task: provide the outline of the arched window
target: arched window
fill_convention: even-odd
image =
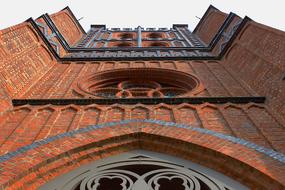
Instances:
[[[119,35],[120,39],[133,39],[133,36],[135,36],[131,33],[123,33]]]
[[[119,43],[115,46],[120,47],[131,47],[132,45],[132,43],[126,42],[123,42]]]
[[[167,43],[163,42],[152,42],[152,44],[151,42],[149,46],[152,47],[168,47],[169,45]]]
[[[197,78],[191,75],[184,73],[166,69],[157,69],[153,68],[143,69],[132,68],[127,70],[123,69],[116,69],[99,73],[87,77],[82,80],[80,80],[77,86],[78,93],[83,94],[90,97],[105,98],[127,98],[150,97],[162,97],[166,98],[187,96],[188,93],[193,93],[194,89],[197,89],[199,85],[199,82]]]
[[[61,176],[39,188],[41,190],[93,190],[248,190],[248,188],[228,177],[227,177],[220,173],[194,163],[174,157],[158,153],[139,150],[97,161],[87,165],[84,165],[75,170]]]
[[[148,38],[158,39],[156,38],[161,38],[164,36],[162,34],[157,32],[154,32],[147,35]]]

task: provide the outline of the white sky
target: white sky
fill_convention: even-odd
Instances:
[[[8,27],[24,21],[30,17],[36,18],[44,13],[53,13],[59,11],[68,5],[78,19],[84,17],[80,22],[87,32],[91,24],[106,24],[108,28],[115,27],[136,27],[140,25],[143,27],[171,27],[173,23],[182,24],[188,24],[190,29],[193,30],[199,20],[194,16],[202,17],[202,16],[210,4],[227,13],[232,11],[242,17],[246,15],[256,21],[279,29],[285,31],[285,0],[198,0],[139,0],[82,0],[6,0],[1,2],[0,13],[0,29]]]

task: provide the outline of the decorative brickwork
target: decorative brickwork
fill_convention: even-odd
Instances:
[[[0,189],[36,189],[51,181],[88,163],[95,163],[101,159],[138,149],[163,153],[182,158],[215,170],[252,189],[285,189],[285,113],[283,85],[285,73],[284,41],[285,33],[257,23],[247,17],[241,18],[233,13],[225,14],[211,5],[192,33],[185,24],[175,24],[170,28],[144,28],[140,26],[133,28],[108,28],[104,25],[92,25],[88,33],[83,30],[76,18],[68,7],[52,15],[44,14],[34,21],[31,17],[25,22],[0,32]]]

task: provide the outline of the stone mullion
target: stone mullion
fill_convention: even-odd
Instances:
[[[142,33],[141,28],[142,27],[138,26],[137,31],[137,47],[142,47]]]

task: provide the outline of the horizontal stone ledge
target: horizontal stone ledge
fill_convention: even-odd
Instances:
[[[180,98],[115,98],[93,99],[13,99],[11,103],[15,106],[30,105],[49,105],[47,104],[56,105],[68,105],[72,104],[77,105],[84,105],[97,104],[102,105],[121,104],[125,104],[130,105],[142,103],[143,104],[153,105],[163,103],[172,105],[185,103],[196,104],[211,103],[216,104],[235,103],[239,104],[254,103],[265,103],[265,97],[190,97],[184,98],[178,97]]]

